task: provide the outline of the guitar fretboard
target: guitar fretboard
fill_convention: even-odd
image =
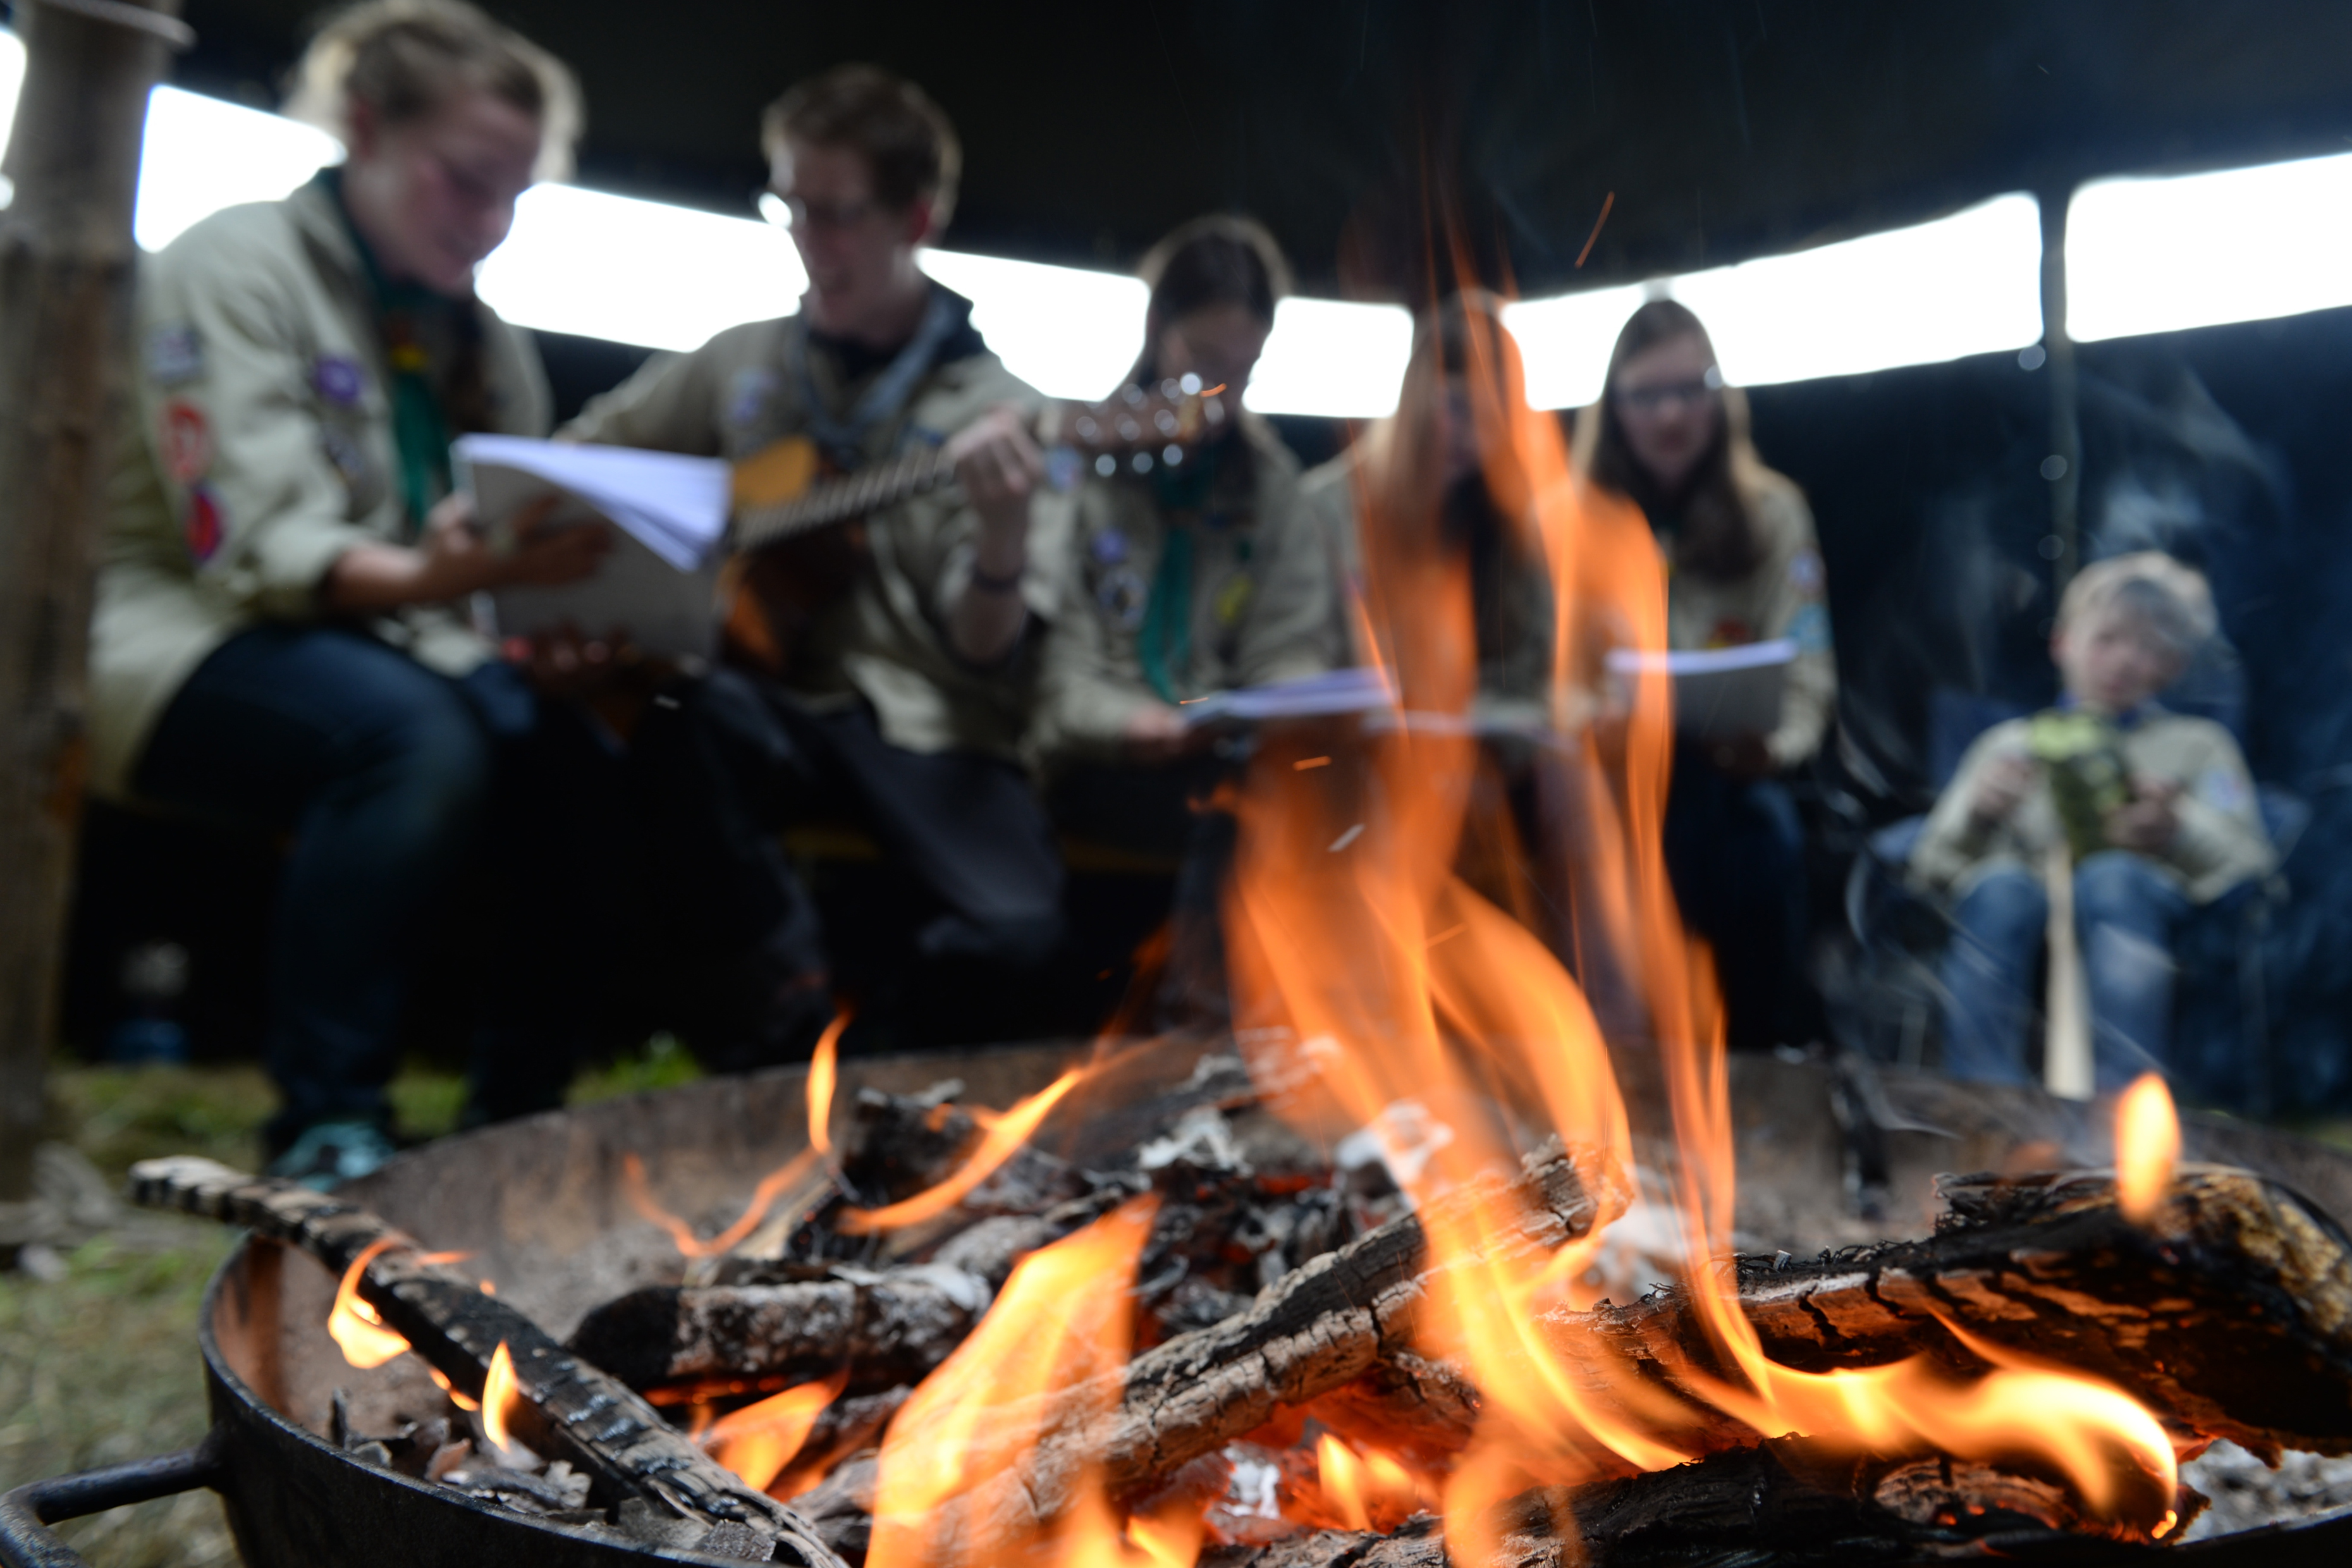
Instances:
[[[740,510],[734,521],[734,541],[738,549],[756,549],[800,534],[853,520],[938,488],[952,479],[953,467],[940,450],[920,450],[814,486],[790,500]]]

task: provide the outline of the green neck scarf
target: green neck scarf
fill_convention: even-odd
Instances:
[[[1138,657],[1147,681],[1163,700],[1176,703],[1191,663],[1195,559],[1193,519],[1206,511],[1214,485],[1223,442],[1205,443],[1184,465],[1156,467],[1150,479],[1164,527],[1162,547],[1139,632]]]
[[[370,284],[390,375],[388,393],[403,494],[412,531],[420,529],[432,506],[451,489],[449,427],[427,342],[426,322],[457,308],[457,302],[419,284],[389,279],[342,201],[339,169],[330,167],[317,176],[334,198]]]

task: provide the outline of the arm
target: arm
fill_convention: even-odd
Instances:
[[[1034,749],[1046,763],[1148,760],[1173,755],[1191,739],[1179,710],[1152,693],[1131,673],[1122,674],[1106,614],[1090,592],[1083,560],[1089,534],[1076,520],[1094,487],[1083,481],[1072,493],[1050,496],[1040,503],[1039,534],[1058,559],[1047,563],[1061,589],[1043,644],[1033,739]]]
[[[1765,605],[1758,625],[1763,638],[1786,637],[1796,643],[1799,651],[1790,669],[1780,725],[1764,742],[1773,765],[1782,771],[1801,764],[1818,751],[1836,714],[1837,678],[1822,565],[1809,510],[1793,488],[1769,501],[1774,540],[1762,571],[1769,574],[1764,585]]]
[[[1908,862],[1913,882],[1931,891],[1948,893],[1970,868],[1991,854],[1997,839],[2038,779],[2038,773],[2022,751],[2022,733],[2014,723],[2000,725],[1974,742],[1935,806]]]
[[[992,665],[1011,655],[1029,616],[1024,592],[1028,565],[1033,504],[1045,478],[1044,458],[1017,409],[1002,405],[951,438],[945,450],[978,521],[969,571],[950,588],[941,607],[950,642],[958,656],[975,665]]]
[[[2216,728],[2200,761],[2168,800],[2175,826],[2167,844],[2154,853],[2179,870],[2188,882],[2212,894],[2270,871],[2275,856],[2261,819],[2253,784],[2234,741]]]

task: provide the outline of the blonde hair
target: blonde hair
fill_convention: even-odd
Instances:
[[[318,31],[295,70],[283,110],[289,117],[316,126],[349,143],[351,103],[365,101],[386,124],[404,123],[434,112],[456,89],[477,88],[532,116],[541,127],[541,149],[533,174],[539,180],[564,180],[572,174],[573,147],[585,123],[581,94],[572,71],[550,53],[463,0],[364,0],[332,16]]]
[[[2085,616],[2115,609],[2144,619],[2183,659],[2193,654],[2216,630],[2217,619],[2210,587],[2204,575],[2160,551],[2144,551],[2106,558],[2084,567],[2067,585],[2060,603],[2055,625],[2062,630]]]

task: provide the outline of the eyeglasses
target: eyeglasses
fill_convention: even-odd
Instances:
[[[879,209],[879,204],[870,199],[853,203],[831,204],[812,204],[801,198],[784,196],[772,188],[761,186],[753,192],[754,205],[770,223],[784,227],[843,230],[858,226]]]
[[[1613,399],[1623,410],[1643,414],[1661,413],[1670,403],[1684,407],[1695,407],[1713,397],[1720,389],[1723,382],[1719,372],[1711,368],[1702,379],[1643,387],[1620,389],[1612,394]]]

